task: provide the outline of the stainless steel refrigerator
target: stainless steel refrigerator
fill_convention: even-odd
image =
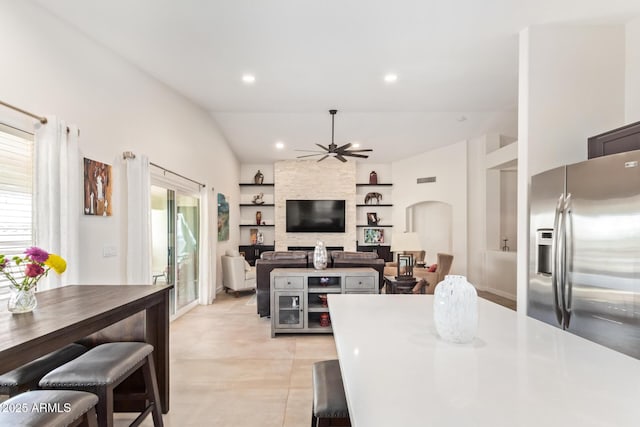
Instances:
[[[558,168],[533,176],[531,181],[530,226],[530,254],[528,300],[528,315],[535,318],[616,350],[640,359],[640,150],[592,159]]]

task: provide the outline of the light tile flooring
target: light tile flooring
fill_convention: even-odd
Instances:
[[[314,362],[337,357],[332,335],[279,335],[273,340],[270,335],[270,320],[257,316],[252,293],[236,297],[220,293],[213,305],[197,307],[171,324],[170,335],[171,360],[170,364],[171,384],[171,410],[164,417],[165,425],[171,427],[205,426],[228,427],[260,426],[265,427],[297,427],[310,425],[312,396],[311,383],[311,367]],[[128,425],[136,416],[131,414],[116,414],[116,427]],[[484,293],[480,296],[503,304],[509,301]],[[142,426],[153,426],[150,415]]]

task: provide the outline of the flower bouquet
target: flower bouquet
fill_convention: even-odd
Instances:
[[[10,259],[6,256],[0,253],[0,271],[10,282],[9,286],[11,293],[8,303],[8,308],[10,312],[19,313],[30,312],[37,306],[37,302],[35,294],[35,290],[37,283],[42,277],[47,275],[50,270],[54,270],[56,273],[61,274],[66,270],[66,261],[58,255],[49,253],[44,250],[37,247],[31,247],[26,250],[24,256],[15,256]]]

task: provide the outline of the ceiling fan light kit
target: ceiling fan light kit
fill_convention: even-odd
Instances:
[[[368,152],[374,151],[371,149],[349,149],[352,145],[351,143],[347,143],[341,146],[337,146],[334,141],[334,124],[335,116],[338,110],[333,109],[328,111],[330,112],[332,119],[331,143],[327,146],[326,146],[317,143],[315,144],[324,151],[318,151],[313,154],[299,156],[296,158],[304,158],[318,156],[323,156],[317,161],[320,162],[331,155],[338,160],[342,162],[348,162],[345,157],[368,158],[368,155],[360,154],[357,153]],[[299,151],[310,151],[308,150],[296,150]]]

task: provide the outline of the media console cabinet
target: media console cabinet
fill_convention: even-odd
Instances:
[[[270,273],[271,299],[271,334],[272,338],[279,333],[333,333],[330,324],[329,309],[326,303],[328,294],[377,294],[379,287],[379,275],[377,271],[371,268],[334,268],[322,270],[303,268],[275,268]]]

